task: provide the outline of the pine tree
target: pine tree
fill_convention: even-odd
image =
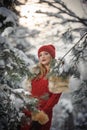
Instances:
[[[1,106],[0,109],[1,118],[0,119],[1,126],[0,126],[2,130],[6,129],[11,130],[17,130],[21,120],[20,113],[22,113],[22,109],[25,107],[26,107],[31,111],[37,111],[37,107],[38,101],[37,99],[30,97],[29,99],[29,95],[26,95],[26,92],[20,85],[24,77],[32,78],[33,74],[30,72],[29,68],[29,64],[25,62],[23,58],[24,54],[25,53],[21,52],[17,49],[10,46],[3,37],[0,37],[0,90],[1,88],[0,94],[1,98],[0,99],[1,100],[0,105]],[[18,106],[16,106],[17,102],[17,99],[20,100],[22,105],[18,108]],[[14,98],[16,99],[16,103],[14,103]],[[5,101],[5,105],[4,103]],[[4,120],[5,118],[5,122]]]
[[[80,81],[80,83],[78,87],[76,85],[77,89],[76,87],[75,89],[71,94],[72,103],[74,108],[74,116],[75,126],[75,130],[86,130],[87,128],[87,101],[86,103],[87,99],[87,68],[86,70],[87,66],[87,37],[86,37],[74,48],[73,49],[73,60],[72,60],[73,62],[72,63],[74,64],[73,69],[74,67],[73,74],[74,78],[79,79]]]
[[[57,77],[62,77],[63,80],[61,81],[62,83],[65,78],[65,82],[68,76],[70,77],[69,79],[70,85],[68,86],[70,90],[71,103],[73,108],[73,112],[72,110],[69,114],[69,109],[66,110],[68,104],[64,106],[62,103],[61,114],[59,112],[59,115],[57,119],[59,124],[57,127],[57,129],[64,130],[62,129],[67,130],[71,129],[78,130],[86,130],[87,128],[87,94],[87,60],[87,36],[86,38],[87,33],[85,34],[84,34],[82,38],[69,50],[69,52],[72,51],[72,57],[69,64],[69,68],[67,70],[65,66],[66,62],[65,63],[64,58],[68,53],[65,54],[64,57],[59,60],[59,62],[55,60],[51,63],[52,67],[50,72],[48,76],[52,78],[52,77],[56,76]],[[55,79],[56,88],[55,90],[53,89],[50,90],[54,93],[58,93],[59,91],[58,86],[59,88],[59,80],[56,84],[56,80]],[[64,90],[65,92],[65,89],[61,89]],[[63,86],[65,84],[64,82]],[[72,120],[69,119],[73,118],[72,119]],[[55,125],[55,122],[54,123]]]

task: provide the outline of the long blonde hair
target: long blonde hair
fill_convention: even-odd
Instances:
[[[35,71],[38,71],[36,78],[37,79],[38,79],[46,75],[47,71],[46,67],[42,64],[38,63],[40,64],[37,64],[34,68]]]

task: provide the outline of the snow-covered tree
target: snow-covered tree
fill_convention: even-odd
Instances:
[[[12,47],[7,43],[5,38],[1,37],[0,38],[0,101],[1,99],[0,106],[0,112],[1,116],[0,120],[1,126],[0,124],[1,130],[7,129],[10,130],[17,130],[20,124],[21,118],[23,114],[22,111],[24,108],[25,107],[31,111],[37,111],[37,107],[36,107],[38,103],[38,100],[30,96],[29,97],[29,92],[25,91],[27,90],[23,88],[26,82],[27,78],[27,77],[32,78],[34,75],[33,76],[29,69],[29,67],[31,60],[29,60],[25,54],[21,51],[17,49]]]
[[[73,78],[79,80],[79,84],[77,85],[76,83],[75,86],[71,86],[73,87],[73,89],[71,95],[72,102],[74,109],[74,116],[75,126],[75,130],[84,130],[82,129],[86,130],[87,128],[87,101],[86,103],[87,99],[87,69],[86,71],[87,65],[87,36],[74,48],[73,49],[73,58],[72,62],[74,66],[73,68],[74,68]],[[73,83],[71,84],[73,85]]]
[[[68,71],[64,71],[66,70],[63,63],[62,67],[60,64],[64,61],[62,61],[64,57],[62,58],[61,62],[57,63],[54,64],[52,68],[53,68],[50,73],[51,73],[51,77],[52,75],[61,76],[63,77],[63,79],[68,76],[70,77],[68,87],[69,87],[71,104],[72,108],[73,108],[72,111],[66,110],[67,107],[69,110],[68,104],[68,100],[66,104],[66,100],[65,102],[65,106],[63,101],[62,100],[61,109],[57,111],[59,111],[58,115],[56,119],[57,120],[56,123],[59,123],[55,129],[57,128],[61,130],[67,130],[71,129],[78,130],[86,130],[87,128],[87,95],[87,69],[86,71],[87,65],[87,33],[85,33],[83,38],[81,38],[78,43],[71,48],[69,52],[72,50],[72,57],[69,64],[69,68]],[[51,88],[51,90],[53,93],[57,93],[59,90],[56,83],[56,88],[54,89]],[[68,53],[65,55],[66,56]],[[53,126],[55,123],[54,121],[54,123]],[[60,71],[61,70],[63,71]]]
[[[34,76],[29,70],[29,68],[32,63],[33,58],[28,58],[24,53],[21,48],[22,42],[24,46],[25,45],[25,41],[21,40],[19,42],[18,39],[20,36],[21,39],[24,35],[24,32],[21,32],[21,28],[18,32],[15,31],[18,27],[18,19],[17,15],[10,10],[6,8],[5,9],[6,5],[5,7],[0,7],[0,35],[1,33],[0,42],[0,130],[15,130],[19,129],[20,124],[20,120],[22,116],[23,115],[22,110],[24,106],[29,108],[29,110],[33,110],[33,111],[37,110],[36,108],[38,102],[37,99],[31,98],[24,88],[27,77],[31,77]],[[63,85],[66,84],[64,88],[62,88],[66,90],[70,89],[68,87],[70,87],[71,93],[70,92],[71,97],[72,109],[68,106],[71,103],[63,99],[60,106],[61,108],[61,115],[56,113],[57,121],[60,125],[56,124],[56,128],[59,128],[59,130],[86,130],[87,128],[87,74],[87,70],[86,72],[87,64],[87,40],[85,36],[84,39],[79,42],[77,46],[73,47],[73,51],[72,58],[69,64],[69,66],[64,59],[60,58],[58,62],[53,60],[51,72],[48,76],[52,76],[52,74],[58,76],[62,77],[60,78],[63,83]],[[58,33],[57,38],[61,34],[61,38],[64,43],[73,43],[73,40],[77,37],[73,36],[72,32],[75,31],[83,35],[83,34],[87,29],[86,30],[87,23],[87,19],[79,17],[70,10],[68,10],[68,9],[63,2],[59,0],[55,0],[53,3],[49,1],[41,0],[40,0],[41,4],[44,2],[49,4],[51,6],[58,9],[60,14],[56,14],[51,12],[41,12],[40,10],[35,12],[36,13],[44,13],[51,17],[55,17],[62,18],[62,13],[66,14],[72,17],[74,19],[67,19],[66,21],[65,17],[60,24],[64,24],[68,22],[76,22],[81,23],[86,26],[85,27],[76,29],[69,28],[63,32],[64,33]],[[10,39],[10,36],[13,36],[14,33],[14,37],[15,41],[18,41],[19,43],[20,46],[16,46],[15,44],[16,48],[15,49],[12,45],[11,46],[12,42],[10,44],[7,39]],[[49,86],[50,90],[54,93],[55,92],[56,94],[59,90],[58,88],[54,89],[53,89]],[[33,32],[35,33],[31,34],[33,38],[39,32]],[[63,8],[59,8],[56,6],[58,3]],[[4,0],[0,1],[1,6],[3,6],[3,1]],[[16,32],[18,35],[17,39],[16,38]],[[68,85],[70,81],[70,85],[68,86]],[[9,8],[9,5],[6,6]],[[69,80],[69,76],[71,77]],[[11,1],[14,2],[14,0]],[[57,1],[56,5],[55,4]],[[17,47],[19,48],[18,50]]]

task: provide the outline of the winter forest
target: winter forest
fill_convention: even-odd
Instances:
[[[23,114],[22,109],[26,106],[29,110],[34,111],[37,109],[38,102],[37,98],[32,98],[34,97],[29,96],[29,93],[26,88],[27,83],[27,79],[32,77],[35,74],[31,71],[31,67],[38,62],[37,51],[38,47],[47,43],[53,44],[56,48],[56,60],[52,62],[52,67],[50,75],[56,74],[57,76],[61,76],[68,79],[68,88],[62,95],[59,102],[55,106],[54,108],[52,121],[51,130],[87,130],[87,0],[44,0],[0,0],[0,130],[19,130],[20,125]],[[53,90],[50,88],[53,93],[57,93],[58,89]],[[29,118],[25,120],[29,122]]]

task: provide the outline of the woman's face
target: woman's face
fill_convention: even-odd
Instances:
[[[39,62],[44,65],[47,66],[45,65],[49,65],[52,58],[50,54],[48,52],[44,51],[42,51],[41,53],[40,51],[39,58]]]

